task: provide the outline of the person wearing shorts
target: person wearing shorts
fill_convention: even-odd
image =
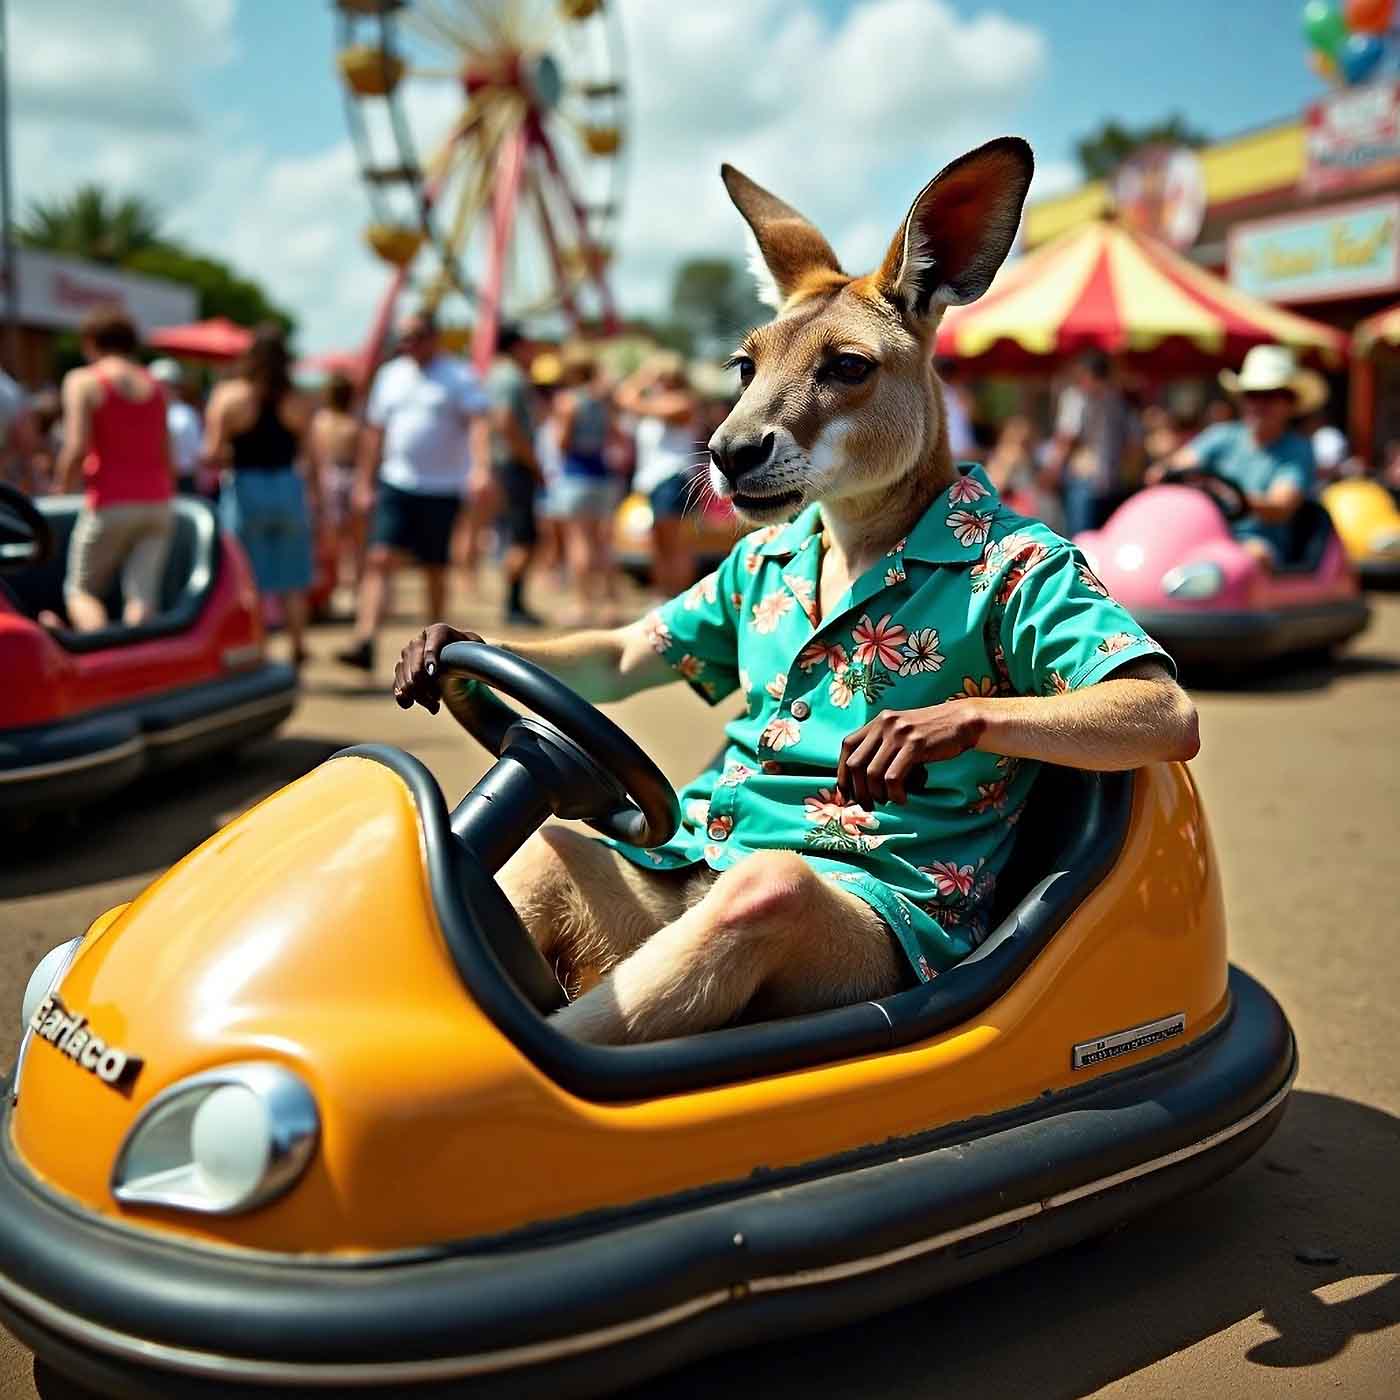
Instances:
[[[59,491],[74,491],[81,479],[85,485],[84,503],[70,539],[63,595],[70,625],[77,631],[93,631],[108,625],[109,615],[104,596],[120,575],[123,621],[135,627],[158,612],[162,578],[172,530],[171,501],[173,482],[165,397],[156,381],[134,360],[138,340],[133,323],[118,309],[100,309],[88,315],[79,331],[86,366],[70,372],[63,382],[64,433],[56,474]],[[63,621],[50,613],[40,619],[50,626]]]
[[[435,318],[424,310],[407,316],[399,328],[400,354],[379,368],[370,393],[355,497],[364,502],[372,496],[378,471],[378,497],[360,589],[356,630],[351,646],[336,655],[342,663],[367,672],[374,668],[374,635],[386,612],[391,579],[403,562],[415,563],[423,568],[430,612],[439,616],[444,606],[453,532],[467,478],[473,420],[487,412],[491,404],[473,370],[464,360],[441,353]]]
[[[538,542],[536,500],[542,474],[535,453],[535,419],[532,390],[528,372],[533,352],[515,326],[502,326],[498,336],[498,358],[487,379],[487,390],[493,402],[489,418],[479,429],[485,438],[474,453],[476,460],[489,460],[500,491],[501,507],[496,520],[498,539],[503,548],[502,566],[506,585],[505,622],[515,626],[539,627],[541,621],[524,605],[523,590]]]
[[[285,334],[275,322],[259,327],[236,373],[218,385],[210,399],[206,429],[206,457],[225,466],[218,507],[224,528],[237,536],[247,554],[261,594],[278,599],[295,667],[306,660],[307,594],[313,579],[312,521],[321,513],[317,473],[298,471],[312,411],[311,402],[292,385]]]
[[[652,582],[666,596],[673,596],[691,585],[695,572],[694,552],[683,522],[698,454],[698,404],[688,385],[680,357],[670,354],[653,358],[618,387],[616,401],[619,409],[635,418],[636,465],[632,488],[648,496],[652,512]]]
[[[566,356],[563,373],[563,388],[555,402],[555,424],[561,452],[561,474],[550,495],[561,520],[567,554],[580,602],[580,620],[595,620],[611,590],[611,524],[618,494],[605,456],[611,432],[611,408],[597,388],[597,365],[586,351],[577,348]]]

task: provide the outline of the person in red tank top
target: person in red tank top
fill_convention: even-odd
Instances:
[[[158,386],[134,358],[138,342],[135,327],[120,310],[100,310],[88,315],[79,330],[87,367],[70,372],[63,382],[63,445],[56,471],[58,490],[69,493],[84,485],[84,502],[70,538],[64,593],[70,623],[78,631],[90,631],[105,626],[110,619],[102,598],[120,572],[123,622],[138,626],[158,610],[161,583],[172,527],[173,471],[166,426],[166,402]]]

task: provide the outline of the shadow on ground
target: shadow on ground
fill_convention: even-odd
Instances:
[[[26,832],[6,837],[0,864],[0,900],[53,893],[166,869],[211,835],[233,815],[316,766],[354,739],[311,736],[282,736],[145,779],[106,800],[69,817],[48,818]]]
[[[754,1395],[843,1397],[976,1395],[979,1400],[1072,1400],[1129,1376],[1257,1314],[1277,1335],[1247,1349],[1244,1367],[1304,1369],[1333,1358],[1357,1335],[1400,1324],[1400,1279],[1331,1290],[1328,1285],[1395,1273],[1400,1263],[1400,1118],[1330,1094],[1297,1092],[1274,1139],[1243,1169],[1202,1193],[1182,1199],[1100,1241],[1062,1252],[961,1290],[832,1332],[790,1339],[709,1360],[626,1392],[626,1400]],[[1317,1291],[1353,1293],[1339,1302],[1319,1297]],[[1304,1264],[1299,1255],[1329,1262]]]

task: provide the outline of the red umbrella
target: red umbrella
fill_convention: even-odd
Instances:
[[[146,343],[149,348],[188,358],[222,361],[235,359],[251,348],[253,332],[222,316],[188,324],[164,327],[147,334]]]

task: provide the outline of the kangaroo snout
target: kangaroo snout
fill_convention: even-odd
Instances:
[[[716,433],[709,441],[709,455],[714,467],[729,483],[731,487],[738,489],[746,476],[767,466],[773,457],[777,434],[769,430],[760,437],[724,435],[722,431]]]

